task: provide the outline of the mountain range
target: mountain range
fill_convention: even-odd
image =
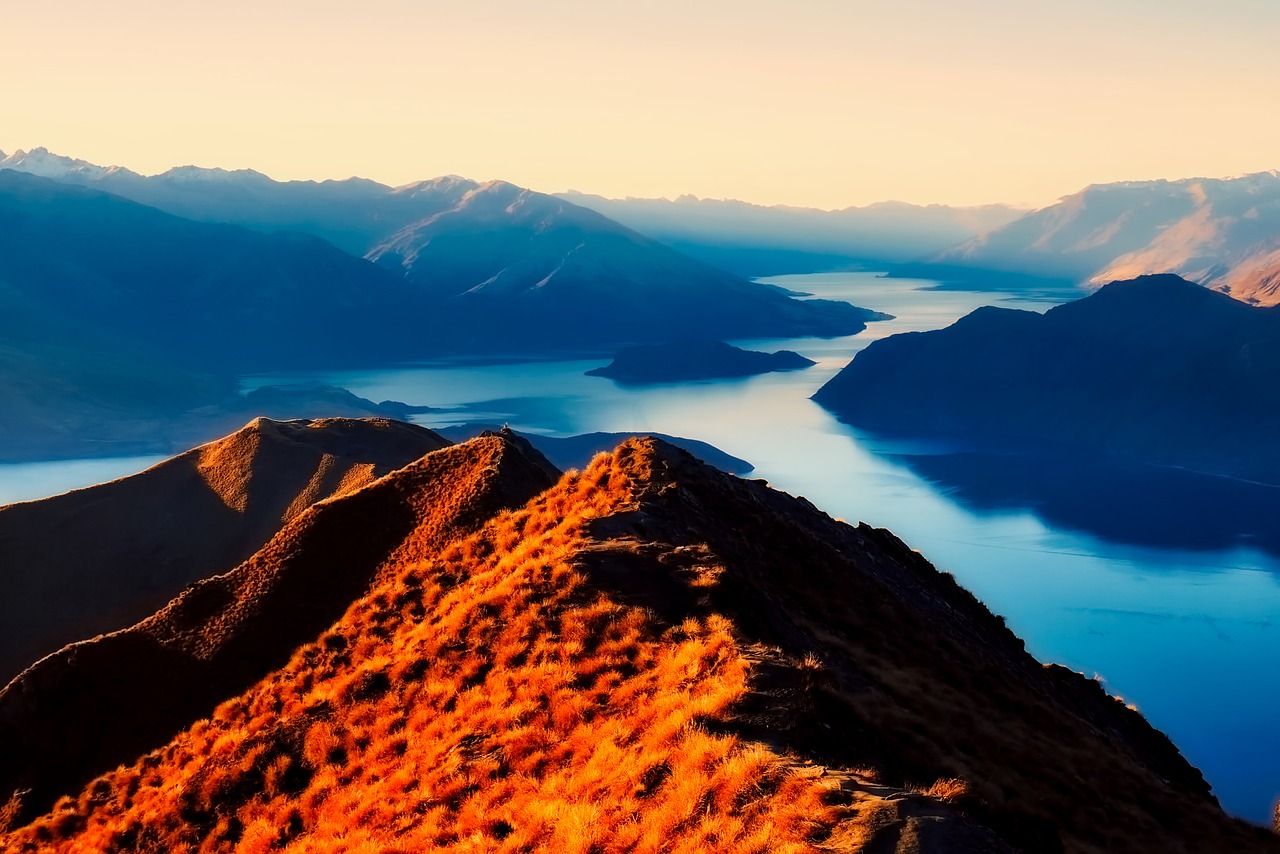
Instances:
[[[677,199],[613,199],[577,192],[558,194],[572,208],[588,208],[630,229],[703,261],[745,276],[844,266],[857,261],[905,261],[939,251],[1017,218],[1023,210],[1007,205],[955,207],[887,202],[832,211],[681,196]],[[104,167],[37,148],[0,157],[0,167],[95,187],[183,217],[202,221],[236,223],[260,230],[295,229],[324,238],[350,254],[365,255],[407,227],[450,210],[482,183],[450,175],[392,188],[366,179],[278,182],[252,170],[227,170],[182,166],[148,177],[121,167]]]
[[[1253,307],[1170,274],[1109,284],[1089,297],[1039,313],[990,307],[980,308],[945,329],[892,336],[873,342],[815,394],[813,399],[855,426],[898,434],[975,438],[989,445],[1029,443],[1048,449],[1081,449],[1129,459],[1280,485],[1280,393],[1275,382],[1280,371],[1280,309]]]
[[[1132,181],[1093,185],[1032,212],[1002,203],[969,208],[889,202],[831,211],[682,196],[676,199],[612,199],[580,192],[562,192],[559,197],[700,260],[739,275],[756,276],[862,266],[893,269],[894,273],[1016,287],[1032,281],[1095,286],[1144,274],[1172,273],[1256,304],[1280,303],[1280,176],[1274,170],[1234,178]],[[259,229],[294,229],[317,235],[356,255],[400,250],[383,246],[403,229],[448,210],[482,185],[453,175],[394,188],[357,178],[319,182],[276,182],[257,172],[181,167],[149,178],[119,167],[103,167],[36,149],[0,158],[0,169],[14,169],[93,186],[196,220],[237,223]]]
[[[471,350],[494,352],[579,347],[687,337],[699,329],[724,337],[854,334],[875,314],[838,302],[794,299],[693,260],[586,209],[496,180],[483,184],[452,177],[395,188],[357,179],[340,182],[275,182],[258,173],[180,168],[149,178],[35,150],[0,160],[4,188],[16,196],[10,214],[32,232],[37,246],[87,242],[81,253],[126,275],[141,275],[169,285],[170,300],[194,300],[218,322],[228,319],[281,326],[361,352],[369,339],[378,344],[365,361],[389,349],[416,356]],[[115,258],[99,250],[117,240],[111,228],[127,226],[133,243],[152,242],[151,251]],[[206,264],[226,258],[211,274],[193,277],[171,267],[171,256]],[[76,230],[64,235],[40,229],[64,216],[63,206],[77,206]],[[149,208],[124,209],[122,200],[67,187],[70,182],[172,212],[166,220]],[[293,353],[311,343],[278,333],[278,349]],[[82,281],[102,272],[82,262],[74,273]],[[206,298],[228,286],[225,307]],[[42,184],[34,176],[57,177],[58,185]],[[244,337],[259,338],[259,328],[248,325]],[[281,314],[291,309],[300,315],[285,322]],[[369,306],[384,306],[382,313],[369,316]],[[351,258],[352,251],[377,263]],[[328,240],[347,248],[338,253]]]
[[[696,261],[583,207],[501,182],[489,182],[465,193],[453,207],[406,227],[373,248],[366,257],[383,267],[397,272],[434,299],[448,321],[435,327],[452,345],[471,350],[493,347],[494,338],[517,345],[564,349],[567,343],[598,344],[621,341],[670,340],[696,335],[724,337],[765,336],[770,328],[784,336],[853,334],[883,315],[834,301],[799,300]]]
[[[1271,305],[1280,302],[1280,173],[1264,172],[1231,179],[1197,179],[1123,182],[1090,186],[1051,205],[929,258],[928,262],[979,278],[988,270],[1095,285],[1147,274],[1172,273],[1254,304]]]
[[[833,521],[803,500],[721,473],[657,439],[632,440],[563,476],[521,439],[500,432],[429,452],[401,469],[304,509],[240,566],[202,580],[132,627],[67,647],[43,659],[0,692],[0,848],[9,851],[429,850],[463,845],[486,850],[785,851],[1277,851],[1276,836],[1225,816],[1197,771],[1141,715],[1080,674],[1034,660],[997,616],[887,531]],[[238,461],[211,461],[208,479],[232,488],[245,478]],[[97,541],[82,542],[84,561],[93,562]]]
[[[459,353],[600,352],[621,344],[691,338],[854,334],[882,315],[839,302],[801,299],[702,264],[586,209],[503,183],[447,178],[394,189],[368,182],[275,182],[257,173],[183,168],[148,178],[117,168],[103,168],[36,150],[0,160],[0,437],[6,439],[0,458],[16,459],[121,450],[149,435],[167,451],[176,435],[206,441],[244,415],[244,399],[236,393],[236,377],[254,371],[366,367]],[[380,413],[370,403],[364,411],[297,406],[275,413],[287,417]]]
[[[763,206],[735,200],[702,199],[687,194],[673,200],[635,198],[615,199],[579,192],[567,192],[559,195],[575,204],[592,209],[690,255],[742,275],[759,276],[900,263],[936,253],[1017,219],[1025,210],[1009,205],[997,204],[969,207],[883,202],[862,207],[827,210],[787,206]]]

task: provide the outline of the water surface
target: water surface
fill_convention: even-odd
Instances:
[[[0,463],[0,505],[38,499],[108,481],[140,472],[166,458],[161,456],[145,455],[138,456],[12,463]]]

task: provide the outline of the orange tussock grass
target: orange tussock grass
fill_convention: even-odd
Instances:
[[[770,749],[708,730],[746,691],[749,668],[725,619],[712,615],[666,627],[650,613],[594,589],[575,565],[589,519],[621,510],[631,496],[626,473],[604,456],[518,511],[501,513],[477,533],[448,546],[434,560],[396,565],[328,631],[296,651],[289,663],[136,763],[105,774],[44,816],[0,840],[5,851],[302,852],[532,851],[601,852],[812,851],[845,816],[821,782],[795,775]]]

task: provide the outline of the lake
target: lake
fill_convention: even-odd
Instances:
[[[808,499],[833,516],[889,528],[939,567],[952,573],[1025,639],[1031,653],[1102,679],[1109,690],[1137,706],[1208,778],[1227,810],[1266,823],[1280,785],[1280,730],[1273,714],[1280,692],[1271,670],[1280,657],[1280,544],[1272,530],[1280,512],[1280,490],[1174,472],[1069,461],[1038,461],[937,443],[892,441],[860,435],[807,399],[870,341],[895,333],[942,327],[982,304],[1042,311],[1070,296],[1061,292],[985,293],[944,289],[926,281],[881,278],[872,273],[831,273],[770,278],[774,284],[895,314],[896,320],[871,324],[865,333],[845,338],[734,342],[759,349],[794,349],[819,363],[811,369],[742,379],[631,388],[582,373],[609,360],[527,361],[508,365],[450,361],[399,369],[246,378],[246,386],[317,381],[345,387],[364,397],[438,407],[415,420],[429,427],[471,422],[508,423],[516,429],[555,435],[600,431],[652,431],[702,439],[755,464],[753,476]],[[0,481],[32,469],[12,465],[0,471]],[[49,492],[68,488],[65,476]]]

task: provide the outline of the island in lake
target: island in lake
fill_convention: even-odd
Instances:
[[[752,376],[769,372],[797,370],[811,367],[815,362],[793,351],[783,350],[772,353],[742,349],[719,341],[690,341],[630,346],[618,350],[613,361],[608,365],[585,372],[589,376],[607,377],[627,384],[650,384]]]

